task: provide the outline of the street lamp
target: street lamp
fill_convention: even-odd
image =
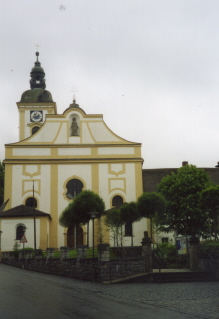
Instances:
[[[94,220],[99,214],[100,213],[94,211],[87,214],[91,216],[90,217],[92,220],[92,229],[93,227],[92,232],[93,239],[92,242],[93,240],[92,255],[93,271],[93,281],[95,281],[95,277],[94,262]]]
[[[93,244],[91,245],[93,245],[92,249],[92,253],[93,261],[94,263],[94,219],[97,218],[98,214],[99,216],[99,213],[94,211],[87,214],[91,216],[90,217],[92,220],[92,235],[93,239],[92,240]]]
[[[33,182],[33,213],[34,229],[34,258],[36,258],[36,217],[35,204],[34,189],[34,179]]]
[[[24,224],[23,229],[23,236],[21,237],[25,236],[25,232],[27,228]],[[24,240],[23,242],[23,260],[24,258]]]
[[[4,231],[0,231],[0,252],[1,250],[1,236],[3,232]]]

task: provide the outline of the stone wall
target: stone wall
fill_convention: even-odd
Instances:
[[[202,271],[206,272],[210,272],[214,275],[217,280],[219,280],[219,257],[213,260],[208,258],[209,259],[203,258],[201,258],[199,262],[199,269]]]
[[[152,268],[150,267],[152,255],[151,248],[151,239],[147,236],[146,240],[145,237],[148,232],[144,232],[144,237],[142,240],[143,247],[137,247],[138,254],[142,254],[141,256],[137,257],[122,259],[110,260],[110,255],[109,244],[98,244],[98,258],[87,258],[87,247],[83,245],[77,247],[77,258],[69,258],[69,247],[60,247],[60,258],[54,258],[54,248],[48,248],[45,255],[41,249],[37,249],[35,252],[32,250],[22,250],[15,252],[2,252],[2,256],[1,262],[5,264],[25,269],[39,272],[52,274],[92,281],[106,282],[110,282],[135,275],[147,272],[148,273],[152,271]],[[147,242],[147,250],[145,254],[145,239]],[[130,247],[131,251],[136,253],[136,249]]]
[[[156,186],[159,184],[163,177],[170,174],[172,172],[176,173],[177,171],[176,167],[174,170],[174,168],[172,169],[144,169],[142,170],[143,186],[143,191],[146,192],[156,192],[157,190]]]
[[[95,258],[94,263],[92,259],[84,259],[78,260],[75,258],[67,258],[63,259],[55,258],[46,259],[48,258],[32,259],[34,258],[26,259],[22,259],[10,257],[11,258],[3,258],[2,263],[13,266],[29,270],[45,273],[73,278],[81,279],[90,281],[109,282],[130,276],[146,272],[145,271],[145,263],[143,258],[136,260],[122,260],[105,262],[101,262],[96,259]]]

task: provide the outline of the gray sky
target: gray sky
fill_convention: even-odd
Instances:
[[[142,143],[142,156],[144,160],[144,168],[157,168],[180,167],[183,160],[200,167],[214,167],[219,159],[219,89],[219,0],[74,0],[0,0],[0,106],[1,110],[0,123],[0,160],[4,160],[4,144],[18,142],[18,113],[16,104],[24,91],[29,89],[30,72],[35,62],[36,44],[39,44],[39,60],[46,74],[46,89],[50,91],[57,106],[58,113],[62,113],[70,104],[75,93],[77,102],[86,113],[103,114],[105,122],[114,133],[130,141]]]

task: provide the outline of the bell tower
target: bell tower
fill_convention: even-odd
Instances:
[[[37,60],[35,63],[35,65],[32,69],[31,73],[30,74],[31,78],[30,81],[30,85],[31,89],[42,88],[40,89],[45,89],[46,87],[45,81],[44,76],[45,78],[45,73],[42,67],[41,68],[41,64],[38,60],[39,52],[36,52]]]
[[[51,93],[45,89],[46,87],[45,74],[44,70],[41,66],[41,64],[38,59],[39,55],[39,52],[36,52],[36,61],[30,73],[30,88],[32,89],[26,91],[22,94],[20,102],[17,102],[17,106],[19,111],[19,141],[25,139],[34,134],[40,129],[46,118],[46,114],[57,114],[56,103],[53,101]]]

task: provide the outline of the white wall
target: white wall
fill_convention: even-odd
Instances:
[[[2,219],[1,225],[3,233],[2,232],[1,239],[2,239],[1,244],[2,251],[9,251],[13,250],[14,245],[16,241],[16,227],[19,225],[25,225],[27,229],[26,230],[25,235],[28,242],[25,244],[25,248],[26,247],[34,248],[34,224],[33,219],[23,219],[19,218],[21,219],[16,219],[10,220]],[[40,238],[39,236],[40,222],[37,218],[36,220],[36,246],[37,250],[39,248]],[[23,248],[23,244],[21,244],[20,248]]]

